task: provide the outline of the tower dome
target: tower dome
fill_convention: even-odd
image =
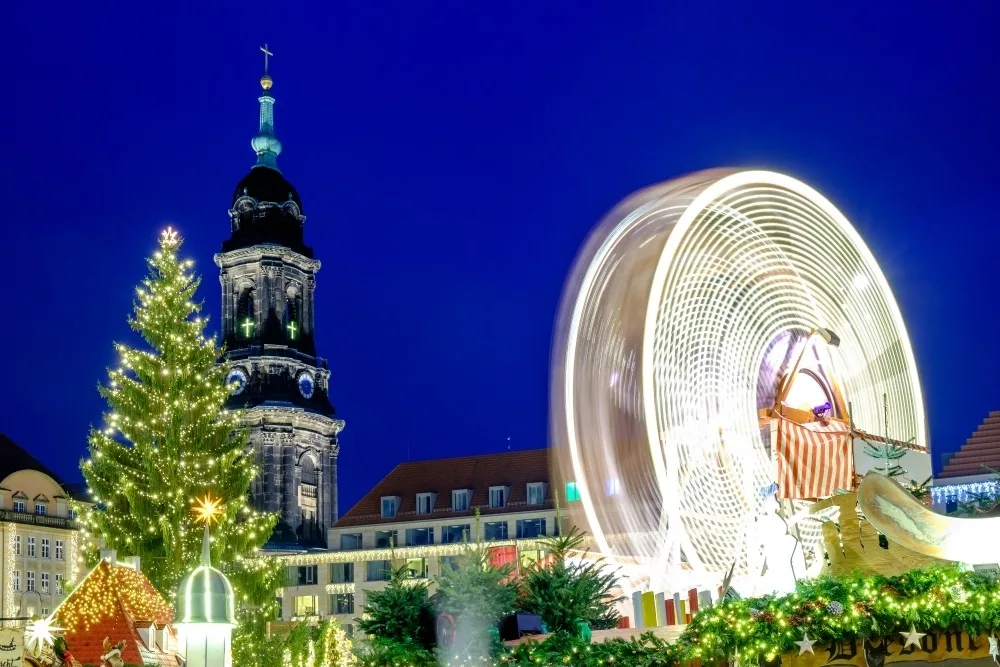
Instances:
[[[210,565],[205,565],[203,557],[203,563],[186,575],[179,585],[176,600],[176,607],[178,615],[177,623],[204,624],[236,624],[235,615],[235,596],[228,578],[220,571]]]

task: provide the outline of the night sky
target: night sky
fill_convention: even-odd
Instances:
[[[307,240],[323,263],[317,290],[318,349],[332,367],[331,398],[347,426],[342,435],[340,506],[345,510],[399,461],[545,446],[547,442],[548,376],[552,327],[564,279],[587,232],[612,205],[637,188],[703,168],[728,165],[772,168],[796,176],[822,191],[853,220],[887,273],[911,332],[927,401],[935,457],[960,445],[991,409],[1000,409],[998,337],[1000,130],[1000,3],[990,0],[944,5],[911,3],[603,2],[138,3],[62,2],[7,2],[3,28],[3,187],[4,372],[0,429],[73,480],[90,423],[100,423],[104,405],[94,389],[115,359],[111,342],[130,338],[125,318],[160,228],[174,224],[187,239],[184,249],[204,278],[201,294],[218,330],[219,283],[212,257],[228,234],[232,189],[252,165],[263,42],[272,47],[276,133],[285,147],[278,164],[303,198]]]

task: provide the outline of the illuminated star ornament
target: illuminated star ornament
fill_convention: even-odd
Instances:
[[[803,639],[795,642],[799,647],[799,656],[807,652],[811,654],[814,654],[813,646],[817,640],[813,640],[808,637],[807,633],[804,632]]]
[[[916,631],[915,626],[911,626],[909,632],[901,631],[900,633],[905,639],[904,648],[911,646],[911,645],[919,647],[921,640],[927,633],[921,633]]]
[[[51,616],[50,618],[34,620],[27,628],[28,635],[26,639],[27,648],[31,651],[34,656],[39,656],[45,646],[52,646],[54,643],[54,637],[53,633],[62,631],[62,628],[54,626]]]
[[[206,496],[196,501],[196,506],[192,510],[195,515],[195,521],[205,523],[206,527],[214,522],[218,523],[223,512],[221,499],[213,498],[210,492]]]
[[[168,248],[173,248],[178,246],[180,242],[180,239],[177,231],[172,229],[172,227],[167,227],[161,234],[161,246]]]

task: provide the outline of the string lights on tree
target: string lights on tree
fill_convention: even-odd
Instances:
[[[190,505],[211,490],[233,501],[220,508],[212,538],[212,559],[227,571],[243,608],[234,646],[238,652],[247,647],[252,656],[254,637],[263,637],[264,622],[274,610],[273,593],[279,582],[280,567],[257,556],[258,550],[272,533],[277,517],[252,510],[245,500],[258,470],[246,434],[240,427],[240,413],[224,408],[232,389],[227,385],[223,351],[213,337],[205,335],[206,320],[200,316],[202,306],[195,297],[201,279],[192,273],[193,261],[178,258],[183,239],[169,227],[159,238],[159,248],[148,261],[150,273],[136,291],[136,304],[129,325],[148,344],[144,350],[117,342],[120,364],[109,372],[109,381],[98,390],[108,405],[104,428],[92,428],[89,439],[90,456],[80,464],[95,506],[83,513],[84,530],[121,554],[139,556],[145,573],[162,594],[172,597],[181,578],[200,561],[201,532],[190,529]],[[240,664],[253,666],[250,658]]]

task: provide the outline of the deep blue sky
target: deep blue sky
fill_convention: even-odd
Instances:
[[[0,428],[67,476],[76,477],[89,423],[99,423],[103,406],[94,388],[114,359],[111,341],[128,336],[125,318],[160,227],[178,226],[203,278],[207,310],[217,321],[219,289],[212,257],[230,230],[226,213],[234,186],[255,161],[248,142],[256,130],[262,42],[272,47],[277,134],[286,147],[278,163],[303,196],[307,239],[323,262],[317,292],[318,346],[332,368],[332,398],[343,419],[340,504],[344,510],[396,463],[407,458],[455,456],[546,445],[549,339],[563,280],[586,233],[612,204],[639,187],[709,166],[742,165],[781,169],[818,187],[852,218],[880,260],[909,324],[926,393],[935,455],[961,444],[990,409],[1000,409],[997,296],[1000,159],[1000,2],[984,0],[928,11],[911,2],[845,3],[662,2],[636,4],[571,2],[141,3],[15,2],[5,7],[2,188],[4,317],[0,338],[5,360]]]

